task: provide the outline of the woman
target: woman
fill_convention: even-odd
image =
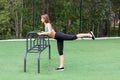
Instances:
[[[38,35],[46,35],[52,38],[57,40],[57,44],[58,50],[60,57],[60,66],[55,70],[62,71],[64,70],[64,57],[63,52],[64,42],[63,44],[64,40],[73,40],[84,37],[89,37],[93,39],[94,40],[95,40],[95,36],[94,36],[93,32],[87,33],[83,33],[75,35],[63,34],[65,33],[59,32],[54,32],[54,30],[50,22],[49,16],[46,14],[45,14],[41,16],[41,21],[45,26],[45,32],[39,32]]]

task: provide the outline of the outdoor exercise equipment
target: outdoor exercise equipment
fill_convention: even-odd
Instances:
[[[48,54],[49,52],[48,56],[49,54],[49,59],[51,59],[51,49],[49,39],[49,37],[47,36],[42,35],[38,36],[37,33],[40,31],[31,31],[33,32],[29,32],[26,36],[26,51],[24,57],[24,72],[26,72],[26,60],[28,53],[38,53],[38,73],[40,73],[40,55],[42,51],[44,51],[48,46]]]

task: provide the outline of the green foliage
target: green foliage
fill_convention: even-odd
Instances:
[[[0,7],[0,36],[1,34],[0,39],[1,39],[5,37],[6,36],[10,35],[11,30],[10,25],[10,16],[9,18],[10,14],[9,10],[10,11],[9,9],[10,5],[9,6],[8,0],[1,0],[0,3],[1,4]]]
[[[104,37],[106,35],[102,33],[104,31],[101,31],[106,29],[107,32],[111,31],[110,30],[110,24],[111,12],[114,11],[118,12],[118,8],[116,11],[115,8],[119,5],[116,5],[116,7],[113,7],[113,2],[115,5],[115,1],[112,0],[84,0],[82,6],[82,26],[80,26],[80,0],[36,0],[36,21],[35,26],[36,24],[35,30],[44,30],[44,28],[40,20],[41,15],[46,13],[49,14],[51,21],[52,24],[56,31],[61,31],[65,33],[74,34],[76,34],[80,32],[80,27],[82,27],[82,32],[87,32],[91,30],[95,32],[96,36],[101,36],[98,34],[103,34]],[[33,30],[33,13],[34,9],[33,0],[1,0],[0,3],[0,39],[13,38],[25,38],[25,37],[28,32]],[[114,10],[112,10],[113,8],[114,8]],[[108,37],[108,32],[107,35]],[[112,4],[111,2],[112,1]]]
[[[113,12],[112,16],[119,16],[119,25],[118,32],[118,36],[120,36],[120,5],[119,7],[120,3],[120,0],[111,0],[112,4],[112,8]]]
[[[114,30],[113,26],[110,30],[110,36],[113,36],[111,37],[116,36],[117,38],[118,34],[118,28],[115,28]]]
[[[85,2],[84,3],[84,7],[83,11],[84,9],[83,16],[83,26],[86,28],[83,30],[91,30],[95,32],[97,37],[98,35],[99,37],[99,33],[100,34],[102,29],[105,29],[106,26],[109,26],[110,27],[106,22],[110,23],[111,13],[111,4],[110,0],[98,0],[100,1],[96,0],[89,0]],[[106,24],[108,25],[105,25]]]

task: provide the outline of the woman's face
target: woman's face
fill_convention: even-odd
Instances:
[[[41,17],[41,22],[44,23],[45,21],[43,17]]]

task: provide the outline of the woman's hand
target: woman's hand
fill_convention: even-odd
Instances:
[[[43,35],[41,34],[45,31],[43,31],[36,33],[39,35]]]
[[[42,33],[40,32],[36,33],[39,35],[42,35]]]
[[[51,32],[39,32],[36,34],[41,35],[47,35],[47,36],[51,34]]]
[[[41,33],[43,32],[45,31],[41,31]]]

